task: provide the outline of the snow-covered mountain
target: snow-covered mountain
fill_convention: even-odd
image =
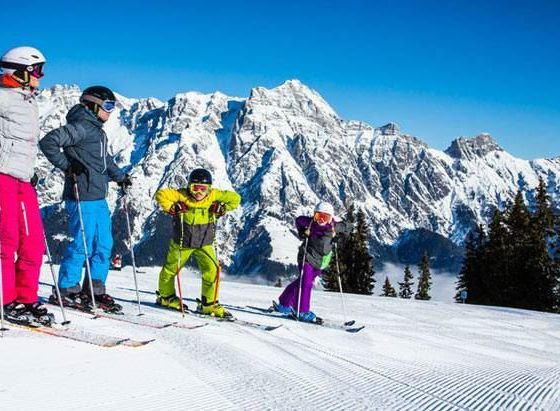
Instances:
[[[433,266],[456,268],[461,256],[460,246],[470,228],[479,223],[486,223],[493,210],[511,200],[520,187],[530,201],[540,175],[548,182],[554,202],[559,202],[560,158],[527,161],[511,156],[488,134],[454,140],[445,152],[430,148],[418,138],[402,133],[395,122],[376,127],[363,122],[342,120],[320,95],[297,80],[291,80],[273,89],[253,88],[247,98],[230,97],[221,93],[205,94],[191,92],[178,94],[170,100],[119,98],[120,109],[106,124],[112,150],[118,163],[127,168],[134,181],[129,200],[138,263],[144,265],[160,265],[166,253],[171,220],[157,209],[153,196],[160,187],[181,185],[194,167],[206,167],[213,172],[216,187],[236,189],[243,197],[242,207],[221,221],[218,241],[220,258],[230,273],[274,276],[286,272],[294,262],[298,243],[292,232],[293,218],[302,213],[310,213],[318,199],[330,201],[341,216],[351,201],[368,215],[372,231],[372,248],[381,258],[416,263],[425,248],[433,257]],[[56,173],[42,156],[37,163],[43,177],[39,190],[48,233],[54,236],[50,246],[58,256],[67,240],[64,214],[61,209],[62,173]],[[40,99],[41,129],[45,132],[64,123],[66,111],[79,100],[80,90],[74,86],[57,86],[42,92]],[[127,243],[125,220],[115,186],[109,198],[114,209],[115,250],[124,251]]]

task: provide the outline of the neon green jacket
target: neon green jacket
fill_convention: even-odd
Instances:
[[[231,211],[239,206],[241,199],[239,195],[233,191],[211,189],[208,195],[203,199],[198,201],[189,195],[187,189],[183,188],[178,190],[170,188],[166,188],[159,190],[156,194],[156,200],[160,206],[164,211],[169,213],[175,203],[181,201],[188,205],[187,211],[173,217],[173,240],[182,247],[187,248],[199,248],[213,243],[215,235],[215,228],[218,217],[209,211],[211,204],[215,202],[224,203],[227,212]],[[181,227],[181,217],[183,222]]]

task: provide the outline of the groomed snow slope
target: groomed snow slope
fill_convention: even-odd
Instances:
[[[270,333],[235,325],[211,322],[208,326],[194,330],[171,328],[157,330],[107,319],[92,320],[81,314],[67,313],[74,327],[96,332],[140,339],[156,338],[155,342],[140,348],[104,348],[15,329],[5,332],[0,341],[0,409],[78,409],[83,410],[220,409],[272,409],[487,410],[560,410],[560,316],[512,309],[348,295],[346,300],[349,316],[367,327],[355,334],[247,313],[245,305],[268,306],[281,290],[277,288],[223,281],[221,300],[232,307],[232,312],[240,318],[284,326]],[[178,313],[159,310],[149,306],[154,299],[158,270],[150,267],[139,278],[144,317],[182,320]],[[110,272],[108,287],[130,313],[137,312],[131,271],[129,267],[120,272]],[[314,292],[313,307],[316,313],[333,320],[343,321],[339,294]],[[183,286],[190,305],[199,291],[200,279],[190,272],[183,275]],[[50,273],[45,265],[40,295],[49,295]],[[202,320],[186,317],[185,322],[199,324]],[[60,318],[59,310],[52,310]]]

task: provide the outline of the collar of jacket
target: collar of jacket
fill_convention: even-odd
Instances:
[[[38,90],[27,86],[23,86],[18,82],[10,75],[5,74],[0,76],[0,87],[22,95],[23,95],[26,100],[33,98],[38,94]]]
[[[81,104],[77,104],[71,108],[66,117],[67,121],[72,122],[85,120],[100,128],[103,128],[103,123],[98,119],[96,115],[87,108]]]

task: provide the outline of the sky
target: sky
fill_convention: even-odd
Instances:
[[[560,1],[482,1],[476,0],[424,1],[326,0],[242,1],[174,1],[144,2],[138,1],[54,2],[28,0],[6,18],[4,6],[0,35],[0,52],[19,45],[32,45],[44,52],[48,60],[42,85],[77,84],[82,88],[95,84],[107,85],[126,97],[156,97],[166,101],[179,92],[191,91],[212,92],[217,91],[245,98],[255,86],[274,87],[289,79],[297,78],[320,93],[342,118],[362,120],[378,127],[391,121],[399,124],[403,132],[416,136],[435,148],[444,149],[458,136],[471,137],[487,131],[510,153],[525,159],[560,156],[560,51]]]

